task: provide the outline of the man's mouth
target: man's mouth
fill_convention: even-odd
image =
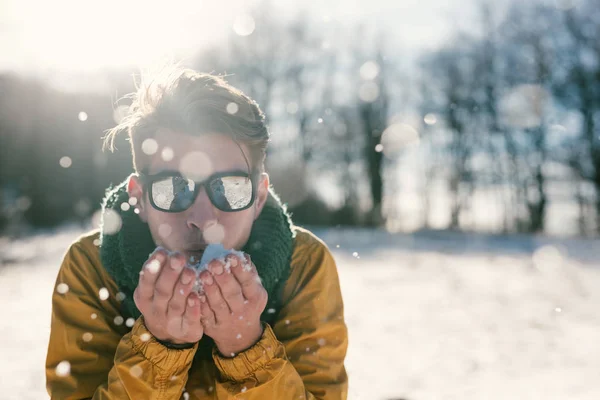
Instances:
[[[206,247],[201,247],[199,248],[182,251],[185,256],[188,263],[189,264],[194,265],[192,264],[197,264],[201,259]]]

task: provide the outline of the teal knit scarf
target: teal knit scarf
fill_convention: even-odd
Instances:
[[[132,317],[136,319],[141,315],[133,300],[133,293],[138,284],[140,271],[144,263],[156,247],[147,224],[142,221],[134,211],[134,207],[120,207],[124,203],[128,203],[129,199],[127,188],[128,178],[117,186],[108,188],[102,206],[100,257],[104,267],[113,278],[119,289],[126,296],[121,304],[121,311],[124,318]],[[290,263],[293,250],[295,231],[289,215],[276,194],[269,188],[269,195],[261,214],[254,222],[249,239],[242,251],[250,255],[268,295],[268,303],[260,318],[263,322],[272,323],[281,307],[281,294],[290,272]],[[108,231],[106,222],[109,209],[115,212],[121,217],[121,227],[116,233]]]

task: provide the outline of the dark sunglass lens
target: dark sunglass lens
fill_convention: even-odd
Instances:
[[[182,211],[190,207],[193,202],[194,192],[195,186],[194,182],[178,176],[169,177],[153,182],[151,194],[155,205],[160,209],[164,211]]]
[[[212,199],[215,203],[215,206],[220,209],[226,211],[234,211],[242,209],[248,206],[252,200],[252,183],[249,177],[228,176],[215,179],[210,182],[209,187]]]

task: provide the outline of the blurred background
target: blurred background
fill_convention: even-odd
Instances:
[[[274,186],[293,213],[295,223],[314,228],[336,255],[346,301],[351,341],[348,363],[353,398],[551,398],[600,399],[600,389],[593,382],[600,374],[598,270],[600,215],[600,0],[474,0],[266,1],[254,0],[145,2],[140,0],[91,2],[68,0],[0,0],[0,279],[6,302],[28,292],[33,281],[45,288],[38,302],[48,303],[58,265],[70,241],[96,223],[102,198],[109,184],[121,182],[132,170],[129,144],[122,134],[115,153],[102,152],[102,136],[126,115],[129,102],[124,96],[134,90],[141,74],[172,60],[198,70],[220,74],[257,101],[266,114],[272,135],[266,166]],[[11,394],[25,388],[32,398],[43,391],[44,346],[13,371],[28,378],[0,380]],[[406,362],[383,375],[363,370],[365,363],[387,363],[386,355]],[[47,340],[47,316],[35,328],[32,324],[19,340]],[[24,319],[25,306],[0,316],[1,321]],[[373,329],[388,338],[375,344]],[[4,350],[26,345],[12,341]],[[370,301],[355,293],[370,293]],[[373,380],[387,383],[372,388]]]
[[[115,154],[101,151],[101,136],[127,113],[128,102],[121,97],[132,91],[142,72],[170,59],[203,71],[225,74],[228,80],[258,101],[267,116],[272,134],[268,168],[276,187],[301,223],[326,225],[385,226],[390,232],[441,229],[504,233],[529,232],[563,236],[595,236],[600,228],[600,46],[600,4],[597,0],[503,1],[446,2],[437,0],[394,2],[375,0],[368,2],[309,1],[299,5],[291,1],[265,2],[228,1],[227,6],[184,0],[149,5],[142,1],[87,3],[66,0],[46,2],[3,0],[0,15],[0,154],[0,226],[15,235],[25,226],[49,226],[88,219],[98,209],[103,191],[109,183],[121,181],[132,169],[125,134]]]

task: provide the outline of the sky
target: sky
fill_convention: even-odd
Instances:
[[[0,71],[16,71],[27,74],[42,74],[52,71],[72,72],[77,73],[128,66],[142,67],[150,65],[170,57],[185,57],[226,37],[234,27],[239,18],[249,12],[258,1],[229,0],[218,2],[191,0],[172,0],[160,3],[137,0],[107,0],[100,2],[73,0],[55,0],[51,2],[39,0],[1,0],[0,5],[0,66]],[[302,10],[316,18],[346,24],[360,22],[385,28],[405,48],[425,48],[438,45],[447,36],[454,22],[463,12],[458,1],[420,0],[391,1],[387,0],[309,0],[302,2],[290,0],[278,0],[276,9],[282,18],[287,18]]]

